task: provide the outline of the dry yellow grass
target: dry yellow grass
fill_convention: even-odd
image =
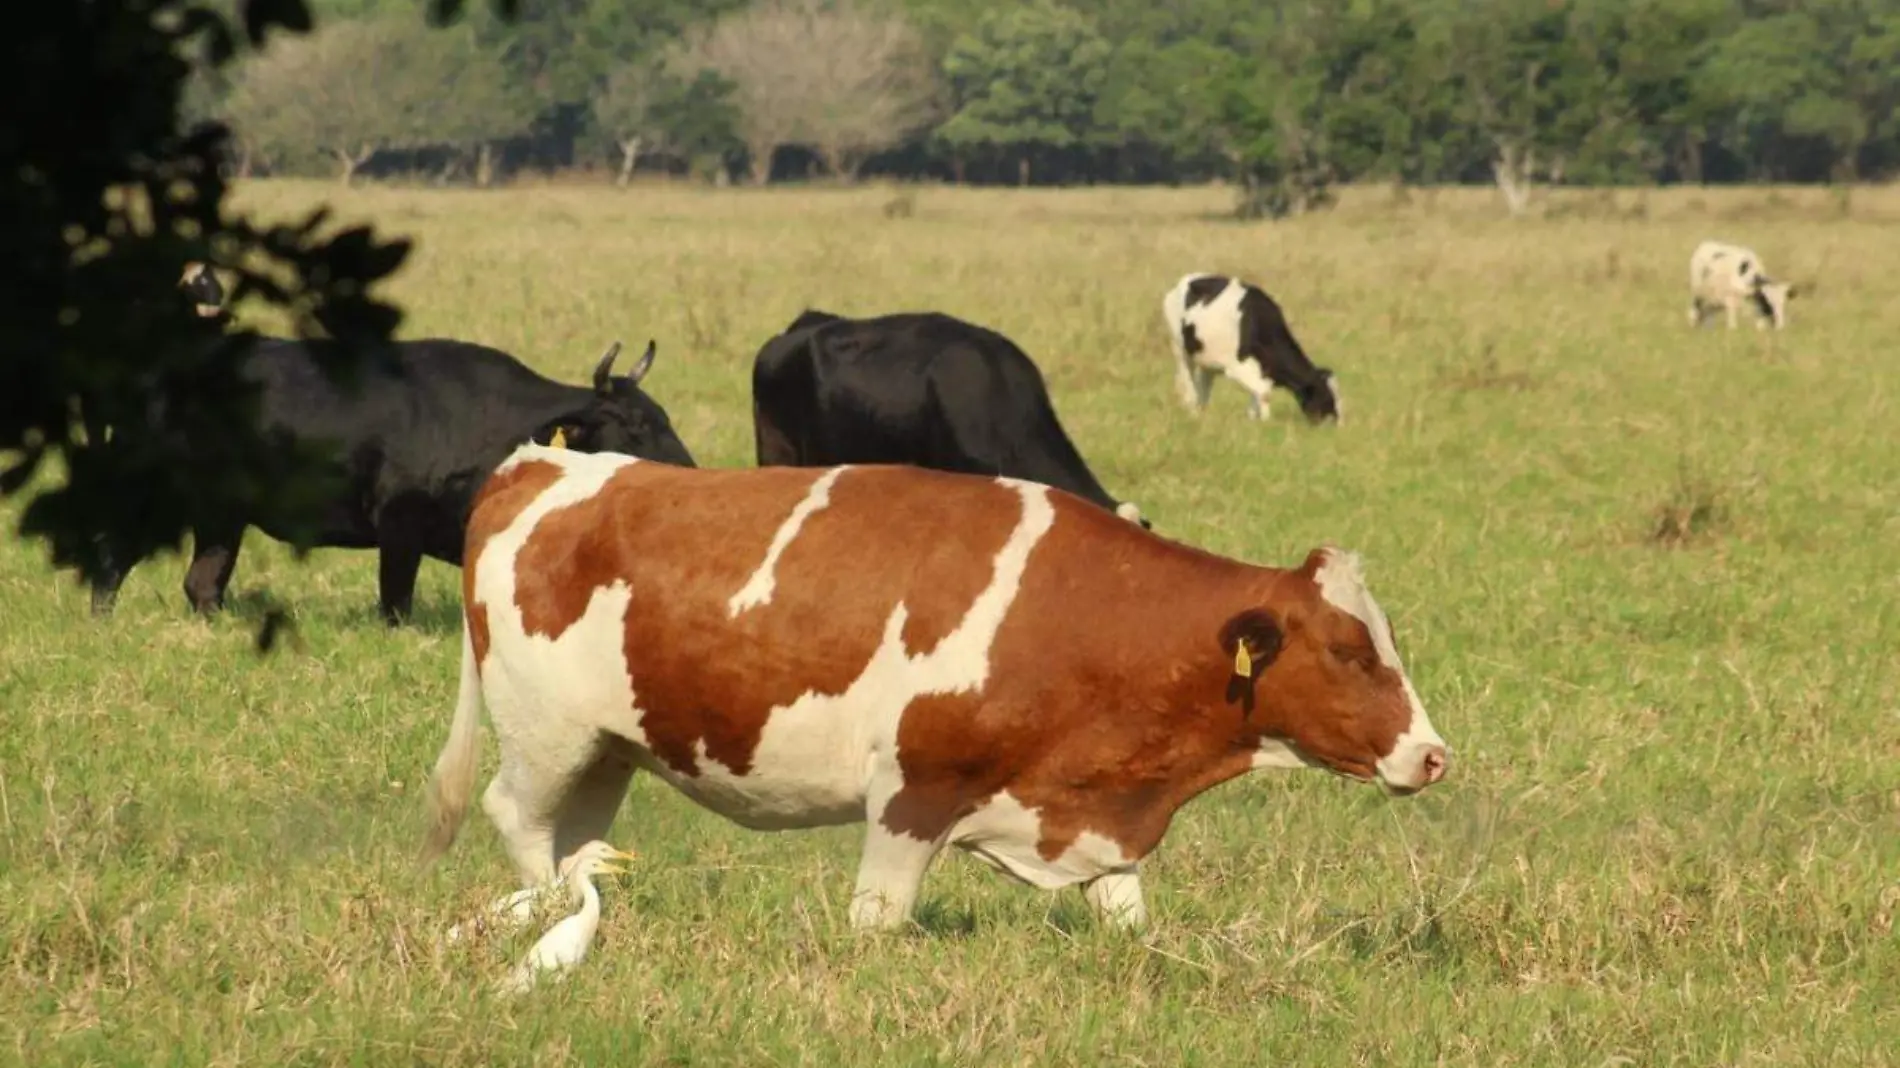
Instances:
[[[1105,1064],[1830,1065],[1895,1063],[1900,1023],[1900,600],[1894,337],[1900,337],[1900,190],[1692,190],[1555,194],[1539,217],[1508,221],[1489,191],[1349,189],[1337,211],[1275,226],[1231,223],[1223,190],[613,190],[573,183],[461,191],[273,183],[244,188],[242,203],[276,216],[334,198],[340,218],[416,236],[417,252],[389,290],[411,310],[402,334],[478,339],[576,382],[609,340],[660,343],[651,385],[704,465],[750,464],[749,364],[756,347],[808,305],[845,313],[940,308],[1006,332],[1041,363],[1063,420],[1111,492],[1136,500],[1166,534],[1259,562],[1291,562],[1322,540],[1361,549],[1437,724],[1459,752],[1450,782],[1403,803],[1319,775],[1265,776],[1222,787],[1183,811],[1148,874],[1157,924],[1139,940],[1096,929],[1074,896],[1045,897],[948,856],[927,881],[918,933],[858,939],[843,924],[858,832],[759,835],[728,825],[653,782],[637,782],[615,836],[647,858],[636,877],[611,886],[598,954],[568,984],[517,1004],[493,1001],[485,987],[527,943],[443,949],[439,932],[509,884],[508,866],[480,818],[440,869],[407,865],[421,827],[417,787],[446,730],[457,671],[453,572],[426,565],[416,628],[391,635],[375,624],[372,558],[329,551],[305,567],[253,534],[233,590],[270,589],[298,610],[300,645],[264,661],[250,655],[245,610],[209,626],[185,619],[175,558],[137,571],[109,624],[86,619],[82,594],[23,544],[0,553],[0,1058],[23,1064]],[[1182,272],[1240,271],[1270,288],[1313,357],[1339,374],[1347,422],[1318,432],[1289,417],[1248,425],[1240,392],[1222,384],[1199,422],[1176,407],[1158,301]],[[1776,275],[1819,284],[1783,334],[1687,328],[1686,257],[1708,235],[1754,245]]]

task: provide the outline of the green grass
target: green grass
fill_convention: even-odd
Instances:
[[[332,550],[303,565],[253,531],[235,577],[236,610],[210,625],[186,618],[177,557],[147,563],[103,624],[36,545],[7,540],[0,558],[0,1062],[23,1064],[1310,1065],[1841,1065],[1900,1064],[1900,406],[1896,407],[1900,193],[1859,190],[1847,215],[1824,192],[1635,192],[1554,200],[1545,216],[1511,222],[1478,190],[1396,200],[1383,190],[1352,190],[1337,212],[1269,227],[1224,223],[1222,191],[919,192],[914,217],[886,218],[887,190],[732,192],[544,187],[475,193],[261,184],[243,196],[270,215],[335,196],[342,215],[418,236],[417,253],[390,289],[411,311],[403,332],[483,340],[576,382],[609,340],[660,341],[651,386],[705,466],[750,464],[748,369],[756,347],[808,304],[847,314],[936,307],[1003,330],[1040,361],[1066,426],[1112,493],[1136,500],[1165,534],[1252,561],[1288,565],[1327,540],[1360,550],[1455,763],[1447,783],[1404,801],[1318,774],[1264,774],[1223,786],[1183,810],[1145,874],[1155,924],[1136,939],[1094,925],[1075,892],[1045,896],[948,854],[927,879],[916,931],[860,938],[844,924],[859,829],[761,835],[723,822],[652,780],[637,780],[614,836],[643,855],[635,876],[611,885],[597,954],[569,982],[511,1003],[487,991],[533,936],[443,949],[439,932],[513,883],[496,838],[479,813],[441,866],[416,870],[421,782],[448,728],[458,664],[454,570],[425,564],[418,627],[390,634],[374,622],[374,557]],[[1248,424],[1241,392],[1221,382],[1202,421],[1176,408],[1158,300],[1189,269],[1239,270],[1269,286],[1313,357],[1338,371],[1347,422],[1315,432],[1280,394],[1269,425]],[[1705,235],[1752,243],[1778,275],[1820,283],[1781,336],[1686,325],[1687,253]],[[267,590],[295,607],[298,641],[267,659],[252,654],[255,594]]]

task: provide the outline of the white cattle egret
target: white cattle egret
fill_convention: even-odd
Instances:
[[[583,961],[595,936],[601,915],[601,900],[592,880],[595,875],[622,874],[627,870],[610,863],[615,860],[630,861],[637,859],[634,854],[620,850],[603,841],[594,840],[581,847],[570,860],[563,878],[559,882],[571,896],[580,898],[580,911],[559,921],[533,946],[501,985],[505,992],[519,993],[531,988],[544,972],[563,973]]]
[[[580,849],[563,863],[555,881],[514,891],[490,902],[474,919],[453,925],[445,935],[445,941],[453,943],[477,934],[504,933],[527,923],[547,904],[573,897],[574,892],[568,881],[576,864],[596,847],[608,851],[613,849],[605,843],[597,840]],[[630,859],[632,854],[619,855],[615,855]]]

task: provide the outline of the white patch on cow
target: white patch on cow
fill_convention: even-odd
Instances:
[[[486,607],[492,648],[482,678],[484,695],[497,729],[509,733],[505,750],[530,752],[542,746],[567,747],[567,724],[562,717],[514,716],[496,710],[537,710],[550,704],[564,710],[626,708],[632,697],[625,671],[599,671],[601,663],[623,663],[624,620],[630,592],[624,581],[595,589],[582,617],[555,639],[525,634],[517,598],[517,556],[540,521],[554,511],[593,498],[616,473],[641,461],[633,457],[609,453],[591,454],[531,444],[519,447],[496,470],[504,471],[528,459],[560,465],[564,473],[487,542],[478,560],[464,562],[475,569],[474,597]]]
[[[1086,884],[1084,888],[1084,897],[1098,914],[1113,925],[1126,928],[1138,928],[1146,924],[1147,914],[1140,884],[1138,871],[1132,865],[1129,870],[1107,873]]]
[[[1022,517],[993,560],[991,582],[975,597],[960,623],[927,654],[911,656],[902,637],[909,609],[901,600],[891,608],[877,646],[856,678],[840,693],[807,692],[770,711],[747,773],[739,776],[717,761],[700,760],[696,776],[686,777],[664,767],[655,769],[689,797],[745,826],[760,829],[787,829],[846,823],[864,819],[873,780],[897,774],[897,731],[902,712],[918,697],[973,692],[988,683],[992,643],[1018,593],[1030,553],[1054,523],[1054,510],[1045,485],[1000,477],[994,481],[1013,490],[1022,500]]]
[[[592,760],[602,731],[621,726],[615,713],[630,707],[633,695],[625,670],[601,670],[602,666],[623,664],[624,621],[631,593],[623,581],[592,592],[580,618],[555,639],[525,633],[516,597],[519,582],[536,580],[518,573],[518,555],[536,527],[550,512],[593,498],[616,473],[641,461],[626,455],[585,453],[530,444],[518,447],[497,469],[498,474],[529,460],[550,463],[562,469],[561,477],[535,497],[506,527],[491,536],[478,558],[463,562],[473,570],[473,598],[485,608],[490,632],[489,654],[480,667],[481,694],[502,751],[501,767],[481,800],[526,886],[551,880],[559,841],[548,808],[568,776],[581,773]],[[609,819],[620,800],[596,798],[587,819]]]
[[[1380,781],[1403,788],[1417,787],[1421,780],[1421,768],[1427,752],[1433,749],[1443,752],[1444,747],[1400,661],[1388,619],[1364,583],[1360,560],[1356,554],[1330,549],[1315,578],[1323,599],[1356,618],[1367,627],[1381,662],[1399,676],[1411,715],[1407,729],[1402,732],[1390,753],[1375,764]]]
[[[1085,829],[1065,851],[1053,860],[1043,858],[1037,848],[1044,835],[1039,811],[1026,807],[1006,790],[993,795],[975,811],[957,823],[950,835],[949,841],[1001,871],[1041,889],[1056,889],[1130,868],[1137,858],[1129,857],[1114,840]]]
[[[794,508],[775,533],[760,565],[728,603],[729,618],[734,618],[744,610],[769,604],[775,587],[775,571],[778,561],[809,517],[829,504],[831,487],[846,468],[839,466],[828,469],[813,482],[806,495]]]
[[[1141,517],[1140,509],[1131,502],[1122,502],[1115,510],[1118,517],[1139,524]]]
[[[1310,761],[1300,755],[1292,745],[1279,739],[1262,737],[1253,756],[1251,766],[1255,770],[1269,769],[1280,770],[1294,770],[1312,766]]]
[[[1187,307],[1186,300],[1188,287],[1195,281],[1214,276],[1192,273],[1180,280],[1164,301],[1172,335],[1183,348],[1184,360],[1209,372],[1223,373],[1240,361],[1240,304],[1247,288],[1243,282],[1234,278],[1210,301]],[[1183,328],[1192,326],[1201,351],[1185,354]]]

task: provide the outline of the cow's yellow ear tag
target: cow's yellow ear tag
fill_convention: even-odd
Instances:
[[[1237,645],[1234,666],[1234,671],[1237,676],[1250,679],[1252,674],[1252,659],[1244,639],[1237,641]]]
[[[564,428],[557,427],[550,439],[549,443],[549,447],[559,449],[566,449],[566,440],[564,432]]]

